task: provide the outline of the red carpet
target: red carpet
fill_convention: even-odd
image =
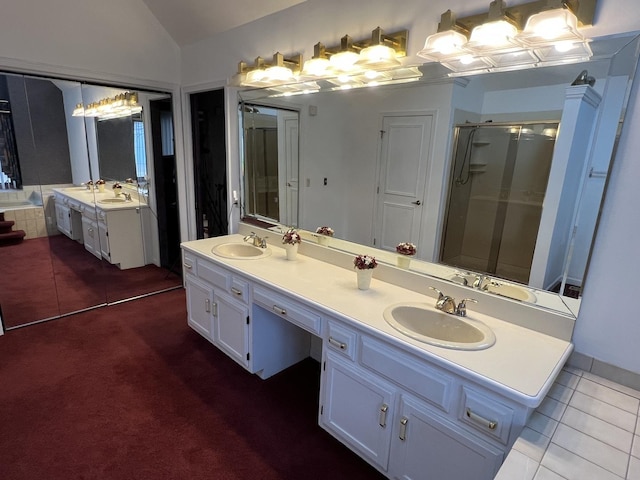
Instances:
[[[19,244],[0,247],[0,264],[4,266],[0,282],[0,303],[6,328],[11,327],[80,310],[102,304],[181,285],[182,281],[179,276],[152,265],[126,270],[121,270],[105,261],[100,260],[85,250],[84,246],[63,235],[26,240]]]
[[[319,364],[309,359],[265,381],[243,370],[186,325],[185,296],[181,289],[8,332],[0,340],[0,480],[115,479],[158,480],[169,479],[261,479],[377,479],[383,477],[317,426]]]

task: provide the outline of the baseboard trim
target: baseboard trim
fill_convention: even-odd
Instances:
[[[585,371],[627,387],[640,391],[640,374],[604,362],[578,352],[573,351],[566,365]]]

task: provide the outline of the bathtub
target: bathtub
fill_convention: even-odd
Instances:
[[[5,220],[15,222],[13,229],[25,231],[25,239],[44,237],[48,236],[46,225],[44,209],[42,205],[37,205],[27,200],[2,199],[0,195],[0,212],[4,213]]]

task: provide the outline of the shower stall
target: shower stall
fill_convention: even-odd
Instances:
[[[448,200],[440,253],[440,262],[462,269],[486,273],[517,282],[528,283],[551,165],[558,122],[538,122],[534,123],[506,124],[488,123],[459,125],[455,127],[455,140]]]

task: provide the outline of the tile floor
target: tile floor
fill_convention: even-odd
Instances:
[[[546,398],[532,416],[494,480],[640,480],[640,423],[638,416],[640,405],[640,392],[584,371],[568,367],[562,371]]]

